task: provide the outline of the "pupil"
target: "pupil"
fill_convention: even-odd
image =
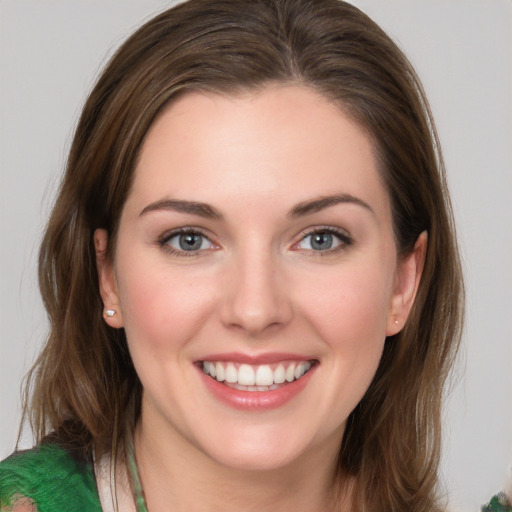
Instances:
[[[187,233],[189,234],[184,234],[180,236],[179,240],[179,244],[181,249],[187,251],[198,249],[201,247],[201,235],[191,233]]]
[[[332,235],[328,233],[318,233],[313,236],[311,245],[313,249],[323,250],[331,248],[332,244]]]

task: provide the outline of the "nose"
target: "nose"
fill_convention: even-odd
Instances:
[[[268,331],[281,328],[289,323],[293,316],[293,310],[286,284],[286,278],[271,254],[264,254],[253,251],[246,251],[245,255],[240,255],[228,271],[225,281],[224,299],[221,310],[221,320],[225,326],[242,330],[249,336],[256,337]]]

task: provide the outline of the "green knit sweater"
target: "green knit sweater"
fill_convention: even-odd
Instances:
[[[0,509],[7,510],[20,498],[29,498],[36,506],[38,512],[101,512],[101,508],[92,463],[77,460],[71,454],[55,443],[46,442],[31,450],[16,452],[8,458],[0,463]]]

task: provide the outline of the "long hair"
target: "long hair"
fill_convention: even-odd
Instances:
[[[93,230],[103,227],[109,234],[108,255],[113,255],[120,215],[131,184],[141,144],[151,124],[169,102],[190,90],[233,95],[246,91],[257,91],[272,83],[295,83],[319,92],[356,121],[372,140],[382,178],[390,197],[398,255],[408,255],[421,231],[428,230],[428,245],[424,269],[413,309],[401,333],[388,338],[377,374],[362,401],[350,415],[338,457],[337,479],[355,475],[355,504],[368,510],[413,512],[439,510],[435,497],[441,438],[441,404],[444,385],[460,339],[463,311],[463,286],[454,227],[439,143],[425,93],[410,63],[393,42],[373,21],[352,5],[336,0],[190,0],[155,17],[134,33],[118,50],[102,73],[85,104],[72,143],[65,173],[39,254],[39,284],[51,325],[47,341],[27,380],[24,410],[39,441],[51,431],[84,454],[94,448],[101,454],[130,437],[139,416],[142,389],[128,352],[124,331],[111,329],[103,322],[93,242]]]

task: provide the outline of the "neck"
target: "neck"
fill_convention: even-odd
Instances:
[[[135,451],[139,473],[149,512],[170,509],[174,511],[201,512],[219,511],[230,512],[271,510],[275,512],[337,512],[350,510],[349,500],[351,486],[348,482],[343,491],[334,496],[333,485],[336,457],[331,450],[319,448],[304,454],[299,459],[283,467],[263,470],[250,470],[227,467],[214,461],[190,443],[184,443],[176,438],[176,433],[167,432],[165,436],[155,434],[155,429],[146,424],[143,416],[135,432]]]

